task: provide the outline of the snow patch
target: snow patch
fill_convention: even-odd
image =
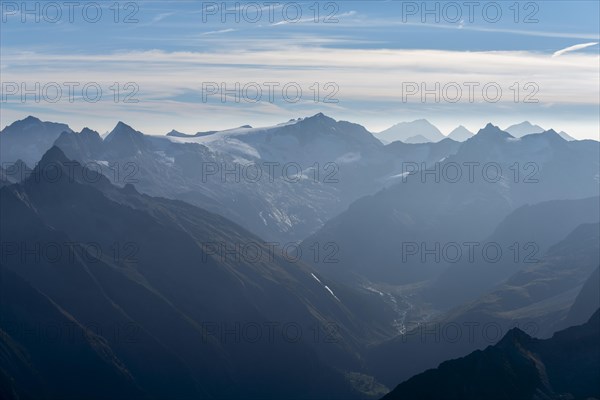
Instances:
[[[327,285],[324,285],[325,289],[329,291],[329,292],[337,301],[341,302],[340,300],[334,293]]]
[[[316,276],[312,273],[311,272],[312,277],[318,282],[322,284],[322,283],[317,276]]]

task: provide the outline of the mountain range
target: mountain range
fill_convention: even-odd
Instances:
[[[384,146],[362,126],[342,121],[336,121],[319,113],[313,117],[295,120],[271,127],[261,128],[242,127],[206,135],[161,137],[146,135],[121,122],[103,139],[98,133],[87,128],[78,133],[66,129],[53,143],[63,150],[68,157],[101,171],[115,184],[134,183],[137,188],[144,193],[187,201],[233,220],[265,239],[284,243],[303,239],[358,198],[376,192],[390,183],[399,172],[403,160],[431,163],[449,155],[457,146],[440,144],[441,151],[431,151],[429,143],[413,147],[409,153],[394,146]],[[27,147],[28,136],[11,135],[21,139],[15,146],[14,155],[33,167],[36,162],[26,161],[18,149]],[[5,129],[6,132],[17,132],[22,123],[15,123]],[[0,137],[5,142],[3,130]]]
[[[582,354],[598,353],[589,336],[600,305],[598,274],[600,262],[600,155],[597,141],[576,140],[525,122],[503,130],[489,123],[474,135],[461,125],[446,137],[425,119],[396,125],[381,136],[351,122],[337,121],[321,113],[266,127],[241,126],[237,128],[188,134],[174,130],[163,136],[148,135],[120,121],[106,136],[86,127],[77,133],[65,125],[29,117],[0,131],[0,197],[2,252],[0,263],[0,399],[63,398],[218,398],[377,399],[401,382],[386,398],[585,398],[599,395],[588,374],[599,368]],[[576,337],[581,339],[579,347],[564,344]]]
[[[403,330],[397,337],[376,344],[370,348],[369,365],[373,374],[384,384],[392,385],[394,381],[404,380],[447,359],[458,357],[489,345],[491,340],[516,326],[537,337],[548,337],[560,329],[585,322],[600,305],[595,299],[598,282],[594,280],[595,271],[600,263],[600,224],[582,223],[538,257],[540,261],[528,265],[495,285],[487,286],[484,293],[445,311],[425,309],[430,315],[426,320],[421,317],[421,308],[428,303],[428,299],[419,299],[419,292],[410,294],[406,287],[395,292],[398,304],[406,303],[410,306],[400,320]],[[577,305],[577,298],[590,300],[585,307]],[[397,363],[398,358],[413,360],[409,363]],[[422,292],[430,294],[436,289],[422,288]],[[470,288],[475,283],[465,282],[463,288]]]
[[[521,206],[559,199],[579,199],[598,196],[599,147],[595,141],[566,141],[553,131],[527,136],[518,140],[489,123],[471,139],[461,144],[456,152],[431,166],[405,163],[405,172],[395,183],[376,193],[357,200],[345,211],[330,220],[314,234],[305,239],[305,243],[336,241],[340,249],[339,263],[333,266],[319,266],[321,272],[338,280],[364,280],[394,284],[402,284],[427,280],[442,272],[450,264],[438,261],[422,262],[420,254],[402,258],[403,245],[418,243],[421,248],[457,242],[484,242],[507,216]]]
[[[0,189],[3,246],[0,347],[6,351],[0,361],[0,375],[10,382],[18,398],[83,397],[92,387],[97,398],[127,396],[131,398],[282,398],[358,398],[360,394],[345,377],[343,371],[360,372],[359,350],[364,343],[386,336],[385,309],[371,307],[373,295],[362,294],[330,282],[302,262],[294,262],[235,223],[183,202],[142,195],[131,185],[116,187],[105,178],[66,158],[61,150],[52,146],[26,180]],[[78,378],[71,385],[65,372],[72,371]],[[238,246],[252,246],[250,256]],[[61,171],[50,179],[46,171]],[[42,249],[34,255],[24,249]],[[362,305],[349,309],[345,303]]]
[[[503,130],[509,133],[513,136],[519,138],[528,135],[533,134],[544,133],[545,129],[537,125],[532,124],[528,121],[524,121],[524,122],[517,124],[512,125]],[[564,139],[568,141],[574,140],[575,139],[563,131],[557,133]]]

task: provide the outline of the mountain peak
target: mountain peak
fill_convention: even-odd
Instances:
[[[141,132],[137,131],[130,126],[120,121],[104,140],[104,144],[109,147],[106,148],[122,157],[134,155],[146,147],[145,135]]]
[[[171,131],[166,134],[166,136],[175,137],[187,137],[194,136],[175,130],[176,129],[172,129]]]
[[[549,136],[557,137],[563,140],[565,140],[560,134],[553,129],[550,129],[542,133]]]
[[[426,119],[419,119],[409,122],[400,122],[383,131],[378,134],[379,138],[389,142],[400,140],[404,142],[410,138],[414,138],[420,135],[424,137],[431,142],[437,142],[444,139],[445,137],[438,128]]]
[[[130,126],[121,121],[118,121],[118,122],[113,130],[131,129],[133,130],[134,129]]]
[[[99,133],[87,127],[85,127],[81,130],[80,134],[83,135],[91,135],[95,136],[98,135],[99,137]]]
[[[539,134],[556,142],[564,142],[569,140],[567,139],[553,129],[549,129],[549,130],[543,132]]]
[[[124,187],[121,189],[123,193],[130,195],[138,195],[140,194],[137,190],[134,185],[130,183],[126,183]]]
[[[522,137],[523,140],[536,140],[536,138],[544,138],[554,143],[560,144],[568,140],[558,133],[553,129],[549,129],[549,130],[538,133],[529,134]]]
[[[335,119],[332,118],[327,116],[321,112],[318,113],[310,117],[307,117],[303,119],[299,120],[300,121],[304,122],[305,121],[312,121],[327,122],[331,122],[336,123]]]
[[[35,130],[40,131],[57,130],[59,135],[63,131],[72,132],[68,125],[61,123],[51,122],[47,121],[43,121],[36,117],[30,115],[23,119],[15,121],[4,129],[3,132],[13,130],[29,130],[35,127]]]
[[[507,331],[505,335],[497,344],[498,347],[512,347],[516,344],[520,344],[525,343],[533,338],[520,329],[515,327]]]
[[[326,127],[330,127],[336,124],[337,122],[334,118],[329,117],[322,113],[318,113],[312,116],[303,118],[299,118],[295,121],[295,125],[304,127],[308,129],[314,128],[318,126],[321,128]]]
[[[141,132],[137,131],[130,126],[121,121],[120,120],[106,138],[106,140],[110,142],[114,137],[124,136],[133,137],[143,136]]]
[[[577,140],[565,132],[563,131],[558,132],[558,134],[564,139],[568,141],[570,141]]]
[[[58,146],[53,146],[44,154],[36,167],[36,169],[44,167],[51,164],[56,164],[58,163],[62,164],[69,161],[69,160],[64,153]]]
[[[475,138],[512,138],[513,136],[505,131],[501,130],[498,126],[495,126],[490,122],[485,125],[485,128],[480,129],[474,137]]]
[[[23,122],[43,122],[38,118],[30,115],[28,116],[21,121]]]
[[[463,125],[459,125],[447,135],[447,138],[461,142],[466,140],[472,137],[474,134],[465,127]]]
[[[524,121],[510,126],[503,130],[509,133],[513,136],[519,138],[528,134],[541,133],[545,131],[542,127],[533,124],[528,121]]]

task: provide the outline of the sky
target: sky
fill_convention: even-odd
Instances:
[[[562,130],[579,139],[599,139],[600,102],[599,1],[360,1],[258,2],[148,1],[1,1],[0,35],[0,125],[5,126],[28,115],[68,124],[77,131],[87,126],[104,134],[120,120],[147,134],[164,134],[173,129],[186,133],[229,128],[245,125],[266,126],[321,112],[338,119],[360,123],[375,133],[399,122],[427,118],[446,134],[460,124],[475,132],[488,122],[503,127],[526,120],[548,129]]]

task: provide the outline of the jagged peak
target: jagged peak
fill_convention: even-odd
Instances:
[[[497,344],[498,347],[514,347],[515,344],[522,344],[529,341],[533,338],[522,330],[516,327],[515,327],[506,332],[504,336]]]
[[[113,129],[108,135],[105,140],[109,142],[115,137],[126,136],[131,137],[131,136],[135,137],[139,137],[144,136],[142,132],[137,131],[129,125],[121,121],[119,121]]]
[[[34,116],[30,115],[28,116],[22,120],[20,121],[23,122],[43,122],[38,118]]]
[[[301,122],[307,122],[311,121],[324,122],[336,123],[336,120],[326,115],[321,112],[318,113],[312,116],[304,118],[300,118],[296,121]]]
[[[99,133],[98,132],[87,127],[84,127],[80,132],[80,134],[84,135],[88,135],[92,134],[93,135],[98,135],[99,137]]]
[[[474,137],[475,138],[495,137],[506,138],[513,138],[513,136],[507,132],[502,130],[497,126],[494,125],[489,121],[484,128],[480,129]]]
[[[57,146],[53,145],[50,149],[46,151],[37,165],[35,169],[51,164],[59,163],[62,164],[69,161],[69,160],[61,149]]]

